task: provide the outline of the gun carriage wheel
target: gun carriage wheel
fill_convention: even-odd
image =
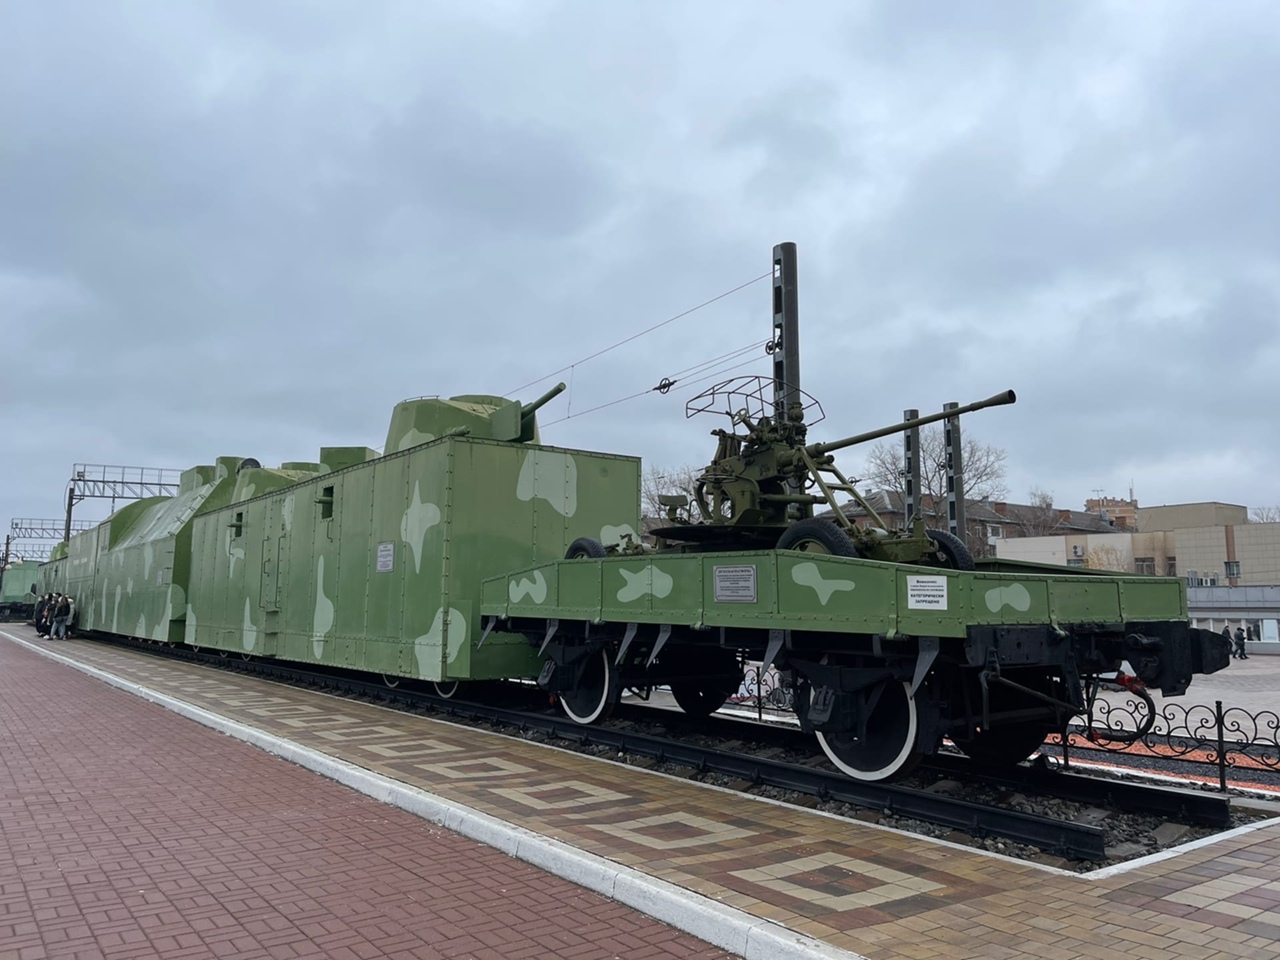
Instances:
[[[927,535],[937,546],[936,550],[925,554],[920,562],[925,565],[951,569],[971,571],[975,569],[975,564],[970,550],[962,540],[949,532],[937,530],[926,530]]]
[[[777,549],[846,557],[859,557],[858,551],[852,540],[844,530],[827,520],[816,518],[807,518],[793,523],[785,529],[777,543]]]

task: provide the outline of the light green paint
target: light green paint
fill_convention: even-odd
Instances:
[[[674,577],[650,563],[642,570],[632,571],[619,566],[618,572],[626,583],[617,593],[618,602],[629,603],[648,595],[661,599],[670,595],[674,586]]]
[[[816,564],[811,562],[798,563],[792,568],[791,576],[794,583],[811,588],[815,591],[822,606],[826,606],[832,594],[836,592],[852,591],[856,587],[854,580],[840,579],[825,579]]]
[[[543,500],[564,517],[569,518],[574,516],[577,510],[578,467],[573,456],[557,451],[534,448],[526,453],[516,484],[516,496],[520,501]]]
[[[400,528],[401,538],[413,551],[415,573],[421,573],[421,558],[423,547],[428,531],[441,522],[441,512],[437,504],[421,501],[420,481],[415,481],[413,497],[402,518]]]
[[[987,609],[993,613],[997,613],[1006,606],[1018,612],[1025,612],[1030,609],[1032,599],[1030,593],[1022,583],[1015,583],[1005,586],[995,587],[985,592],[985,601]]]
[[[512,603],[518,603],[527,598],[537,605],[545,602],[547,594],[547,582],[541,570],[534,570],[531,577],[520,577],[512,579],[509,585],[509,596]]]

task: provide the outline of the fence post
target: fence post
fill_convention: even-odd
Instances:
[[[763,692],[761,666],[758,664],[755,669],[757,678],[756,688],[757,714],[758,721],[762,721],[763,709]]]
[[[1217,743],[1220,791],[1227,792],[1227,782],[1225,748],[1224,717],[1222,706],[1222,701],[1218,700],[1215,703],[1215,715],[1217,731]]]

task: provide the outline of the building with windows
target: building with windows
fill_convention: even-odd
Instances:
[[[1083,532],[1067,531],[1058,534],[1003,541],[996,546],[997,557],[1148,574],[1185,577],[1191,587],[1269,585],[1280,584],[1280,523],[1251,523],[1245,506],[1211,502],[1142,507],[1136,511],[1136,531]]]
[[[1116,527],[1107,518],[1086,512],[1055,508],[1049,504],[1020,504],[983,498],[965,500],[967,543],[975,557],[997,556],[997,543],[1007,539],[1019,539],[1056,534],[1086,535],[1113,532]],[[899,491],[872,491],[863,497],[890,530],[905,524],[904,496]],[[934,503],[925,495],[921,508],[929,528],[948,529],[946,501]],[[840,510],[860,528],[874,523],[873,519],[857,502],[848,502]],[[817,516],[831,516],[829,510]]]

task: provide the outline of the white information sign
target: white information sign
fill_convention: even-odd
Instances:
[[[757,603],[757,574],[755,565],[735,565],[733,566],[713,566],[714,584],[714,598],[716,602],[741,603]]]
[[[944,576],[907,576],[907,609],[924,609],[945,611],[948,607],[947,588],[948,578]]]
[[[378,573],[389,572],[394,569],[395,547],[394,542],[384,542],[377,545],[377,560],[376,569]]]

